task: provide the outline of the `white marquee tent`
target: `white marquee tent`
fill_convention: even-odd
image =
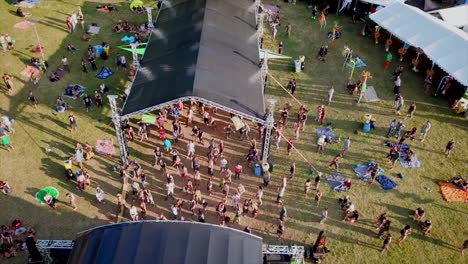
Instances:
[[[431,14],[438,13],[441,18],[444,21],[449,24],[458,28],[468,28],[468,4],[463,4],[465,5],[461,5],[449,8],[441,9],[429,12]]]
[[[372,20],[401,40],[414,47],[420,48],[424,51],[425,55],[446,72],[452,76],[464,86],[468,86],[468,35],[467,33],[444,22],[416,8],[399,2],[396,2],[370,15]]]

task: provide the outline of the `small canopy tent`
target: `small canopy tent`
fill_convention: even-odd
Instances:
[[[129,264],[137,263],[144,264],[176,263],[181,264],[236,264],[240,263],[251,264],[262,263],[262,239],[257,236],[231,228],[216,225],[193,222],[171,221],[143,221],[139,222],[128,222],[98,227],[81,233],[75,241],[68,263],[86,263]]]
[[[464,86],[468,86],[468,34],[414,7],[396,2],[370,15],[370,18],[376,23],[403,41],[414,47],[421,48],[427,57]]]
[[[261,123],[264,119],[265,111],[258,45],[258,35],[256,30],[255,13],[255,4],[249,0],[168,0],[163,3],[156,22],[156,26],[151,35],[147,45],[146,51],[121,114],[124,118],[158,109],[166,104],[194,99],[220,107],[225,107],[230,112]]]

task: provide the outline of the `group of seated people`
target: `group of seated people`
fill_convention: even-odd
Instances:
[[[468,178],[466,179],[461,178],[463,177],[454,177],[447,179],[447,181],[453,184],[462,190],[468,192]]]
[[[119,21],[113,28],[115,33],[120,33],[125,31],[129,31],[131,33],[144,34],[149,33],[149,27],[147,22],[141,25],[132,25],[130,24],[125,20],[121,21]]]
[[[418,207],[415,211],[414,217],[416,222],[418,222],[424,235],[428,235],[432,230],[432,224],[431,220],[428,219],[423,221],[424,215],[425,217],[425,212],[424,208]]]
[[[75,84],[77,85],[70,85],[65,89],[64,94],[66,96],[72,97],[76,99],[77,98],[83,95],[84,91],[84,87],[80,86],[82,85]]]
[[[30,60],[31,65],[37,68],[37,69],[45,71],[46,70],[48,65],[47,64],[46,62],[38,58],[32,57]]]
[[[343,198],[339,198],[338,200],[338,204],[340,208],[345,214],[345,216],[343,220],[346,221],[353,223],[357,221],[358,220],[360,215],[359,214],[358,210],[356,209],[354,205],[351,201],[349,195],[347,195]]]
[[[0,190],[3,194],[8,195],[10,192],[11,194],[12,188],[10,186],[7,181],[4,181],[0,180]]]
[[[17,219],[12,222],[11,226],[5,225],[0,226],[0,250],[1,254],[4,259],[8,259],[17,256],[17,251],[21,251],[26,250],[26,247],[23,240],[21,237],[22,234],[26,233],[26,229],[21,221]]]

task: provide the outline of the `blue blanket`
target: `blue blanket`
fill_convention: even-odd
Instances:
[[[366,176],[365,175],[369,167],[373,166],[374,162],[372,161],[368,161],[370,162],[366,165],[358,164],[354,166],[353,165],[353,169],[359,179],[365,181],[369,180],[371,175],[370,174]],[[383,174],[384,172],[383,168],[382,170],[381,168],[378,173],[379,174]]]
[[[323,127],[321,128],[317,128],[315,131],[315,132],[319,138],[322,135],[324,135],[333,139],[336,139],[336,136],[332,130],[332,128],[328,127]]]
[[[397,185],[398,184],[391,179],[386,176],[382,175],[376,177],[377,182],[379,182],[383,189],[386,190],[390,190],[396,187]]]
[[[334,173],[334,174],[327,176],[327,181],[329,185],[330,185],[333,190],[337,187],[341,185],[343,185],[344,181],[345,181],[345,177],[342,175],[338,173]]]
[[[421,164],[416,155],[414,154],[410,163],[405,160],[407,155],[406,154],[409,149],[410,149],[408,145],[403,143],[400,149],[400,162],[403,168],[407,169],[414,168],[420,168],[421,166]]]
[[[101,71],[96,76],[97,78],[102,79],[106,79],[110,77],[112,74],[113,76],[113,71],[106,67],[102,67]]]

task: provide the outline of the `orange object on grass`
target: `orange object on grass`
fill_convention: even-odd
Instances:
[[[468,201],[468,192],[462,190],[456,186],[454,184],[450,183],[439,182],[438,184],[440,188],[440,191],[445,201],[450,202],[463,202],[467,203]]]

